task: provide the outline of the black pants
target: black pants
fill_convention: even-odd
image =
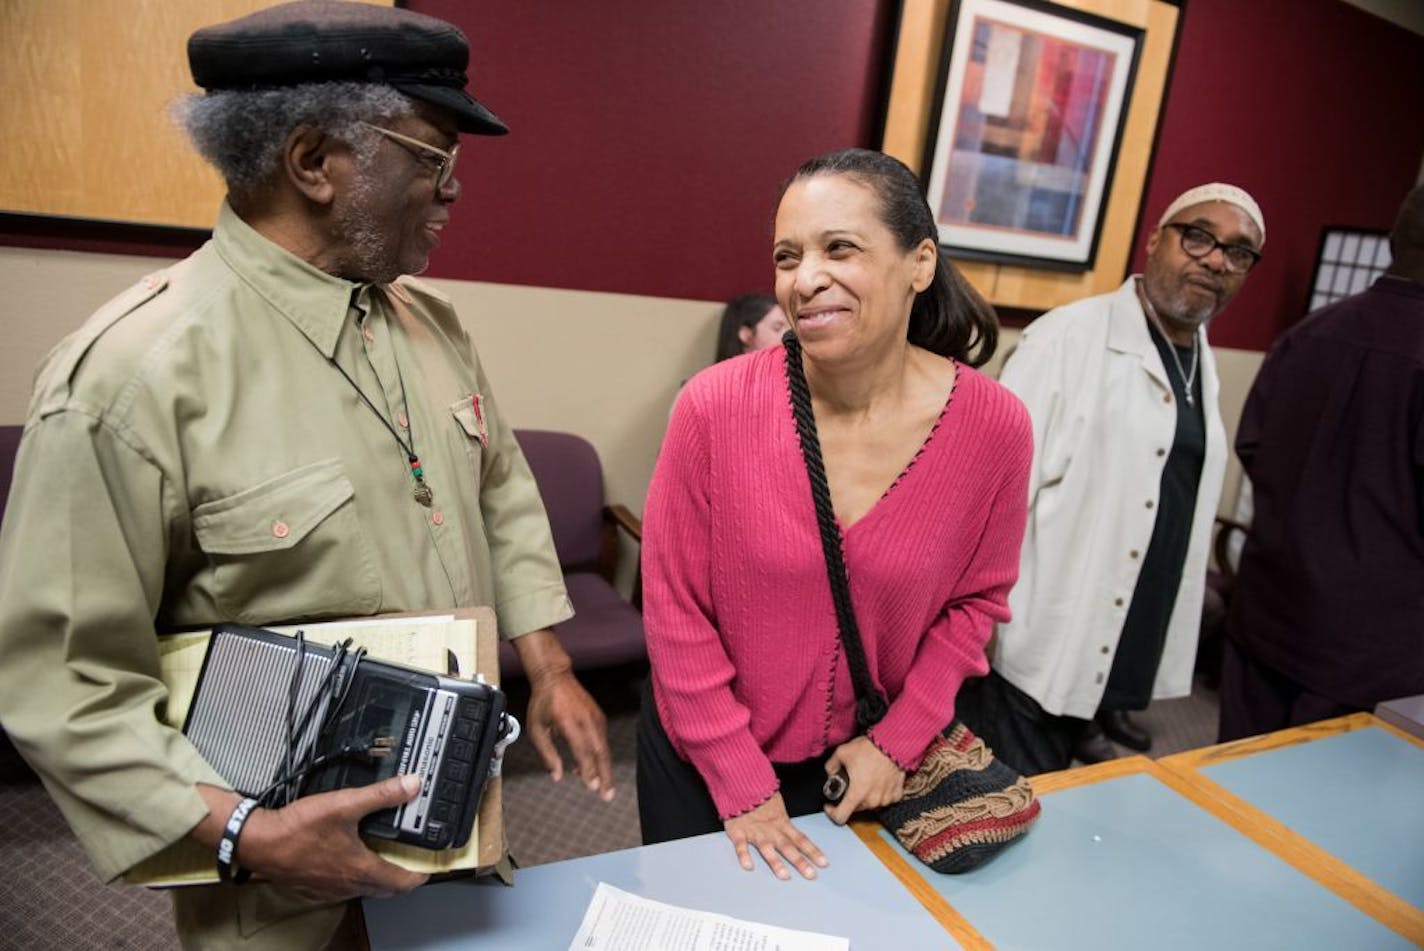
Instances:
[[[637,734],[637,784],[639,815],[643,844],[650,844],[724,830],[724,826],[704,781],[693,766],[678,756],[659,720],[650,683],[644,688]],[[793,764],[772,764],[788,814],[794,816],[811,814],[823,808],[821,790],[826,778],[824,764],[831,754],[829,750],[817,757]]]
[[[1218,742],[1225,742],[1357,712],[1361,709],[1315,693],[1273,668],[1259,661],[1228,638],[1225,642],[1219,693],[1220,704]]]
[[[975,734],[979,736],[1000,760],[1027,776],[1064,769],[1071,764],[1074,746],[1089,722],[1079,718],[1049,714],[1034,700],[992,669],[987,676],[979,680],[965,682],[956,699],[956,714]]]

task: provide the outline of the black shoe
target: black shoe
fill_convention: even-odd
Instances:
[[[1146,729],[1131,719],[1127,711],[1108,711],[1099,713],[1096,718],[1097,723],[1108,738],[1130,749],[1145,753],[1151,748],[1152,738]]]
[[[1090,720],[1074,746],[1073,757],[1084,764],[1092,764],[1118,758],[1118,753],[1096,722]]]

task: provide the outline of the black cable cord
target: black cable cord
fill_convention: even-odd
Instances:
[[[289,682],[286,715],[287,740],[283,755],[281,775],[291,776],[295,768],[295,755],[296,735],[294,731],[294,715],[302,684],[305,667],[306,648],[304,631],[299,629],[295,636],[296,644],[293,671]],[[283,804],[290,801],[289,788],[279,797]]]
[[[286,714],[286,745],[280,764],[267,788],[254,798],[265,808],[278,808],[288,804],[298,797],[302,780],[315,770],[343,758],[382,755],[383,746],[374,736],[363,742],[345,744],[341,749],[319,756],[315,755],[322,739],[330,735],[331,728],[354,683],[354,670],[366,653],[365,648],[350,649],[350,638],[335,646],[332,662],[300,716],[296,714],[305,673],[306,647],[304,632],[299,629],[295,636],[297,643],[293,670],[289,684]],[[327,700],[320,727],[315,730],[310,742],[303,745],[300,739],[310,732],[313,719],[322,708]]]
[[[372,736],[363,740],[349,743],[341,748],[314,758],[294,772],[277,778],[264,790],[252,797],[266,808],[276,808],[288,803],[278,802],[274,805],[267,804],[267,800],[273,798],[273,794],[282,787],[297,784],[311,773],[340,761],[352,759],[360,760],[385,755],[384,750],[379,738]]]

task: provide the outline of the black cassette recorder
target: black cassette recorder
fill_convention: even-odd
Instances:
[[[407,805],[371,814],[360,824],[363,833],[433,849],[465,846],[499,743],[514,722],[505,715],[505,697],[497,688],[374,660],[345,644],[329,647],[259,628],[224,623],[213,631],[183,731],[204,757],[238,791],[268,807],[279,807],[302,795],[370,784],[399,774],[414,774],[423,781],[419,797]]]

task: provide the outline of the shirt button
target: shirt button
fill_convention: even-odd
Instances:
[[[1102,684],[1105,679],[1105,675],[1101,672],[1096,675],[1095,680],[1095,684]]]
[[[1109,645],[1103,645],[1101,648],[1101,653],[1105,655],[1109,654],[1111,649]]]
[[[1150,510],[1155,507],[1154,501],[1149,499],[1145,503],[1145,507]]]
[[[1124,605],[1124,598],[1116,598],[1114,602],[1115,606],[1120,607]]]
[[[1158,448],[1156,451],[1156,455],[1159,457],[1165,456],[1166,450],[1162,448]]]
[[[443,524],[444,520],[443,513],[439,511],[434,511],[431,516],[434,524],[438,526]]]
[[[363,329],[363,338],[369,343],[374,342],[374,334],[370,327],[368,326]]]
[[[1130,551],[1130,558],[1135,559],[1139,558],[1139,551],[1134,549]]]
[[[1170,403],[1172,399],[1171,394],[1167,394],[1163,396],[1163,403]]]
[[[273,536],[279,539],[285,539],[290,533],[290,529],[287,523],[278,519],[272,525],[271,529]]]
[[[403,429],[409,429],[409,419],[407,414],[403,411],[397,413],[396,420],[399,426]]]

